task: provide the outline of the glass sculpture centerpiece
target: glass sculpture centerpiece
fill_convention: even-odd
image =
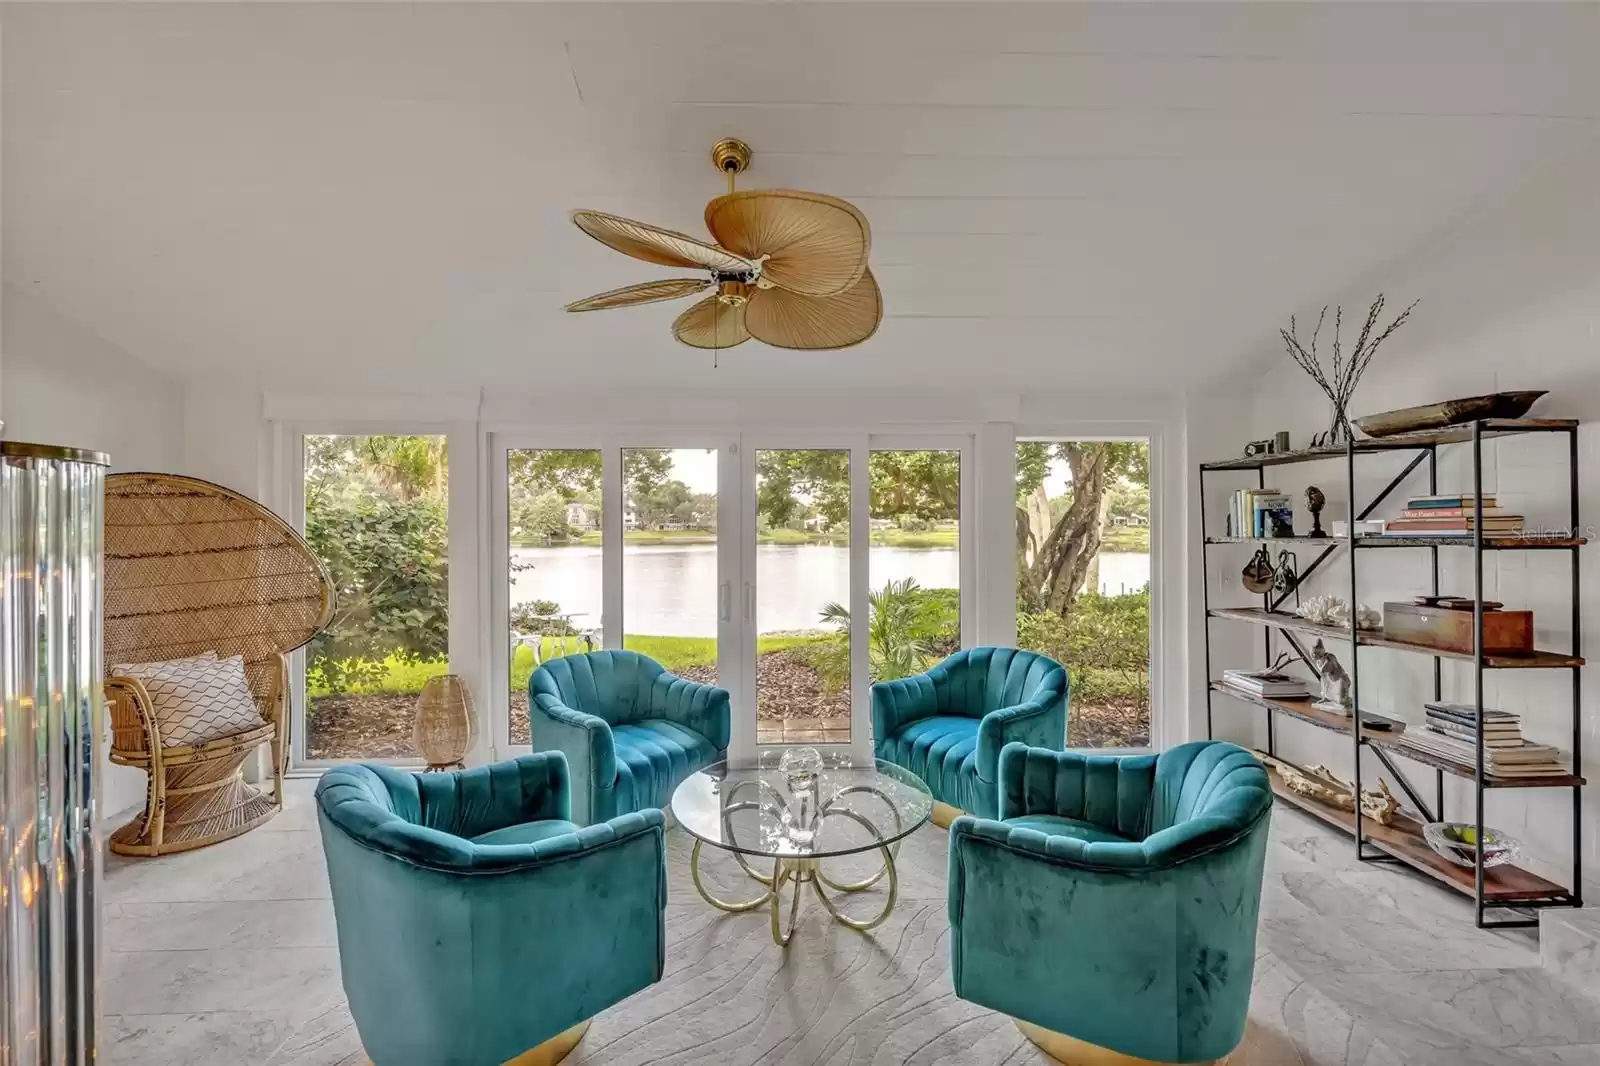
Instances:
[[[824,762],[819,751],[811,746],[788,749],[781,758],[779,768],[785,780],[790,800],[784,811],[784,819],[789,825],[790,836],[798,847],[808,848],[814,840],[821,807],[818,796]]]

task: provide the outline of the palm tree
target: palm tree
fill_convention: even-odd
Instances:
[[[922,672],[928,667],[932,648],[919,634],[922,589],[912,577],[896,581],[891,580],[880,590],[869,592],[869,659],[871,678],[875,681],[893,680]],[[850,617],[848,609],[836,602],[830,602],[822,609],[821,620],[838,627],[844,639],[837,644],[844,658],[840,675],[847,676]]]

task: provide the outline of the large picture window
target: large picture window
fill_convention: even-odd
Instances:
[[[1072,684],[1068,744],[1091,747],[1145,747],[1151,743],[1150,613],[1151,541],[1150,449],[1148,440],[1019,440],[1016,446],[1017,492],[1017,630],[1019,646],[1047,654],[1068,666]]]
[[[303,754],[310,761],[357,759],[404,760],[419,758],[411,739],[416,699],[428,678],[448,671],[448,456],[444,435],[305,435],[302,448],[305,534],[313,550],[328,569],[335,587],[336,606],[331,624],[306,648]]]

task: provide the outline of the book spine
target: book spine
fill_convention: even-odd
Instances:
[[[1475,515],[1472,507],[1419,507],[1411,506],[1401,511],[1400,518],[1405,519],[1442,520],[1453,518],[1471,518]],[[1484,511],[1484,518],[1522,517],[1508,514],[1502,508],[1485,506]]]
[[[1415,508],[1463,508],[1472,509],[1476,498],[1469,494],[1452,496],[1420,497],[1412,498],[1408,503],[1408,507]],[[1493,507],[1496,502],[1496,497],[1492,495],[1486,495],[1481,499],[1485,508]]]

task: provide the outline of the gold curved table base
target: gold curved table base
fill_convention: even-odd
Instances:
[[[1167,1066],[1158,1061],[1131,1056],[1017,1019],[1013,1019],[1024,1036],[1052,1059],[1067,1066]],[[1227,1062],[1228,1056],[1205,1063],[1197,1063],[1192,1066],[1222,1066]]]
[[[956,818],[963,816],[966,812],[960,809],[938,801],[933,802],[930,820],[935,826],[947,830]]]
[[[718,909],[728,913],[747,913],[765,905],[769,907],[772,938],[778,946],[787,947],[796,929],[802,885],[808,884],[831,917],[846,927],[865,932],[882,924],[892,913],[898,894],[898,877],[892,848],[886,845],[879,848],[884,860],[884,868],[876,875],[853,886],[836,884],[821,874],[819,859],[777,857],[774,861],[774,874],[768,878],[755,874],[742,859],[739,864],[752,879],[765,887],[765,892],[752,900],[735,902],[719,899],[708,891],[703,882],[700,869],[702,842],[697,839],[691,854],[691,873],[693,882],[703,899]],[[823,889],[824,884],[844,893],[860,892],[874,885],[885,876],[888,880],[888,893],[882,912],[869,919],[857,919],[845,914]],[[783,889],[792,884],[786,927],[782,919]]]
[[[552,1066],[563,1061],[579,1044],[590,1025],[590,1020],[585,1020],[506,1062],[502,1066]],[[371,1058],[360,1057],[356,1061],[373,1066]]]

